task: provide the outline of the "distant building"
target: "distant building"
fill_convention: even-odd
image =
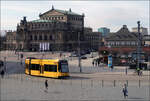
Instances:
[[[6,37],[5,36],[1,36],[1,33],[0,35],[0,51],[5,49],[5,45]]]
[[[22,44],[19,44],[22,46],[17,46],[19,45],[17,43],[17,35],[16,31],[7,31],[6,34],[6,38],[5,45],[7,50],[16,50],[17,48],[18,47],[20,47],[20,49],[23,48]]]
[[[142,41],[144,42],[144,46],[149,47],[150,47],[150,35],[144,35]]]
[[[127,27],[128,26],[124,25],[123,26],[120,30],[115,33],[109,33],[109,34],[105,39],[106,43],[105,41],[105,46],[116,47],[137,47],[138,43],[137,39],[138,41],[138,33],[134,32],[130,32]]]
[[[103,37],[107,36],[110,32],[110,29],[109,29],[105,27],[100,27],[102,28],[98,28],[98,32],[101,32],[102,33],[102,37]]]
[[[63,10],[54,9],[53,5],[52,8],[52,9],[48,11],[43,13],[44,14],[39,14],[39,19],[31,21],[27,21],[26,17],[23,18],[17,26],[17,31],[15,32],[8,32],[7,34],[6,43],[7,49],[23,50],[38,51],[64,51],[77,50],[79,46],[78,41],[80,40],[80,44],[81,49],[84,48],[86,48],[84,36],[84,14],[81,15],[73,12],[72,12],[70,8],[69,11]]]
[[[114,33],[109,33],[109,35],[105,37],[104,44],[104,46],[102,47],[100,47],[99,51],[106,50],[110,52],[112,54],[119,54],[117,55],[125,54],[129,54],[131,52],[136,51],[138,43],[138,33],[134,32],[130,32],[127,27],[128,26],[124,25],[123,26],[121,29]],[[144,42],[142,42],[142,46],[144,46]]]
[[[101,52],[105,51],[104,50],[114,55],[121,56],[122,54],[126,55],[130,55],[133,52],[137,51],[138,41],[138,33],[136,32],[130,32],[127,27],[126,25],[122,25],[124,26],[119,30],[118,31],[113,33],[109,33],[109,35],[108,36],[103,39],[105,39],[104,42],[104,46],[100,47],[99,50]],[[144,35],[146,36],[142,36],[142,48],[141,50],[146,53],[146,54],[150,56],[150,45],[149,47],[150,41],[150,36],[148,35]]]
[[[148,31],[147,28],[141,27],[140,30],[141,34],[144,35],[148,35]],[[134,28],[132,28],[132,32],[138,32],[138,28],[136,27]]]
[[[102,39],[102,33],[100,32],[94,32],[93,33],[92,28],[84,28],[84,33],[85,37],[84,35],[87,45],[88,43],[87,47],[90,49],[94,50],[98,50],[101,45]]]

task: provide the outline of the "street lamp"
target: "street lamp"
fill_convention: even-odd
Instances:
[[[141,39],[140,26],[140,21],[137,22],[138,26],[138,39],[137,52],[137,68],[140,68],[140,62],[141,54],[140,56],[141,50]]]
[[[80,32],[78,32],[78,65],[80,69],[80,72],[82,72],[81,64],[81,60],[80,53],[81,55],[80,48]]]

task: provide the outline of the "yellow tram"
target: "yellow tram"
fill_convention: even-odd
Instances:
[[[69,77],[69,73],[68,64],[67,60],[51,59],[37,59],[27,58],[25,61],[25,73],[29,75],[42,76],[46,77],[59,78]]]

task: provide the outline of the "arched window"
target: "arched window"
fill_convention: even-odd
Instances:
[[[32,34],[30,37],[30,40],[32,40]]]
[[[34,40],[37,40],[37,35],[35,35],[34,38]]]
[[[42,35],[40,35],[39,38],[39,40],[42,40]]]
[[[51,36],[50,34],[49,39],[52,40],[52,35]]]
[[[52,35],[50,35],[49,38],[49,40],[53,40],[54,39]]]
[[[44,35],[44,40],[47,40],[47,35]]]

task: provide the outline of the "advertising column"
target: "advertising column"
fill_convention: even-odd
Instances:
[[[112,56],[110,54],[108,57],[108,67],[111,68],[112,64]]]

